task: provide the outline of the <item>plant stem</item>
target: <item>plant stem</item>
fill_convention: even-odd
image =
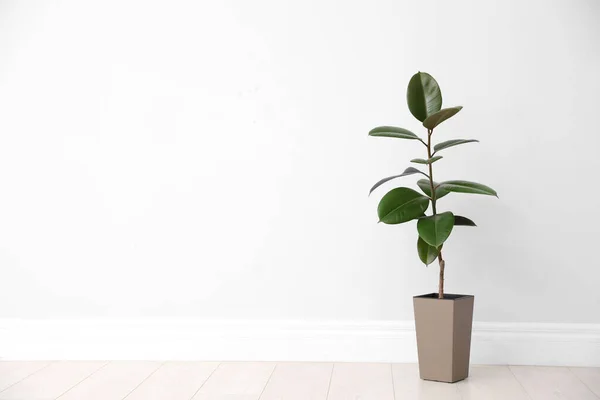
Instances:
[[[439,279],[439,287],[438,298],[443,300],[444,296],[444,276],[445,262],[442,257],[441,248],[440,251],[438,255],[438,259],[440,268]]]
[[[436,197],[433,178],[433,170],[432,163],[429,163],[428,166],[431,191],[431,196],[433,212],[433,215],[436,215]],[[429,160],[432,156],[431,147],[431,137],[433,130],[428,130],[428,138],[427,145],[428,158]]]
[[[438,298],[443,300],[444,296],[444,276],[445,262],[442,257],[441,248],[438,255],[438,260],[440,268],[439,279],[439,283]],[[433,170],[432,163],[429,163],[428,167],[429,171],[429,175],[431,192],[431,199],[432,203],[433,215],[436,215],[437,212],[436,207],[436,195],[433,177]],[[427,145],[428,159],[432,158],[431,145],[431,137],[434,130],[428,130],[428,138]]]

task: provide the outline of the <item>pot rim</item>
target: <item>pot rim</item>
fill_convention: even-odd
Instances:
[[[474,295],[463,294],[459,294],[445,293],[444,295],[445,297],[441,299],[438,298],[438,293],[434,292],[430,293],[413,296],[414,299],[423,299],[440,300],[442,301],[447,300],[451,300],[451,301],[463,299],[468,298],[474,298]]]

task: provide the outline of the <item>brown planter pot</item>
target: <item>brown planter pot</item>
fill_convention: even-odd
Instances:
[[[467,378],[469,371],[469,364],[474,296],[468,295],[445,294],[443,299],[438,299],[437,293],[418,296],[413,297],[420,375],[421,379],[453,383]]]

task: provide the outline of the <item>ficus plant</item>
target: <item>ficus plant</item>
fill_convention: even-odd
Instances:
[[[455,226],[477,226],[471,219],[454,214],[450,211],[439,212],[438,200],[452,192],[498,196],[495,190],[482,184],[463,180],[454,180],[439,182],[434,181],[433,164],[442,159],[440,152],[455,146],[479,141],[472,139],[453,139],[440,142],[434,145],[432,141],[433,135],[439,125],[462,110],[461,106],[442,108],[442,94],[437,82],[429,73],[417,72],[409,81],[407,92],[408,107],[413,116],[422,123],[428,133],[425,141],[416,134],[404,128],[389,126],[376,127],[369,132],[369,136],[414,140],[423,144],[426,149],[426,158],[415,158],[410,162],[422,165],[428,172],[409,166],[403,173],[382,179],[373,186],[369,193],[390,180],[415,174],[422,174],[426,179],[417,180],[417,185],[423,194],[406,187],[393,188],[380,201],[377,210],[380,222],[388,224],[400,224],[417,219],[417,250],[420,260],[428,266],[437,259],[439,264],[439,283],[438,298],[444,298],[444,283],[445,261],[442,256],[442,248]],[[431,204],[431,215],[425,214]]]

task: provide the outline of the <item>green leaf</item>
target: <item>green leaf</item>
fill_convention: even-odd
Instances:
[[[377,188],[383,184],[391,180],[396,178],[414,174],[417,173],[424,174],[422,175],[428,176],[428,175],[417,169],[412,167],[408,167],[402,174],[397,175],[388,177],[383,179],[379,181],[370,189],[369,194],[369,195]]]
[[[389,224],[397,224],[409,221],[420,217],[428,209],[430,199],[409,188],[401,187],[393,189],[382,198],[378,206],[378,214],[380,221]]]
[[[458,106],[456,107],[446,108],[428,116],[423,122],[423,126],[429,129],[433,129],[441,123],[446,120],[450,118],[459,112],[462,108],[462,106]]]
[[[413,76],[409,82],[407,90],[407,101],[409,109],[413,116],[421,122],[425,121],[428,116],[437,112],[441,109],[442,103],[442,97],[440,88],[435,79],[429,74],[422,72],[418,72]]]
[[[417,229],[420,237],[428,244],[437,248],[445,242],[449,236],[454,226],[454,215],[450,212],[446,212],[435,215],[421,218],[417,222]]]
[[[437,257],[440,251],[435,247],[428,244],[419,236],[417,244],[417,248],[419,257],[424,264],[427,265],[431,264]]]
[[[444,149],[462,144],[474,142],[479,142],[478,140],[470,139],[452,139],[454,140],[450,140],[439,143],[434,146],[434,152],[438,152]]]
[[[454,218],[454,225],[457,226],[471,226],[475,227],[477,226],[473,221],[468,218],[461,216],[455,215]]]
[[[420,179],[417,183],[417,184],[420,188],[427,196],[431,197],[431,190],[430,181],[427,179]],[[439,187],[435,189],[436,196],[436,200],[441,198],[447,195],[449,192]],[[434,180],[434,189],[438,184]]]
[[[440,184],[439,188],[442,188],[447,191],[452,192],[466,193],[477,194],[490,195],[498,197],[496,191],[489,187],[482,184],[477,183],[468,181],[458,180],[454,180],[452,181],[445,181]]]
[[[426,160],[424,159],[413,159],[410,161],[416,163],[420,164],[424,164],[428,165],[431,164],[444,157],[440,156],[435,156]]]
[[[403,128],[388,126],[381,126],[373,129],[369,132],[369,136],[384,137],[388,137],[405,139],[416,140],[420,140],[420,138],[414,133]]]

